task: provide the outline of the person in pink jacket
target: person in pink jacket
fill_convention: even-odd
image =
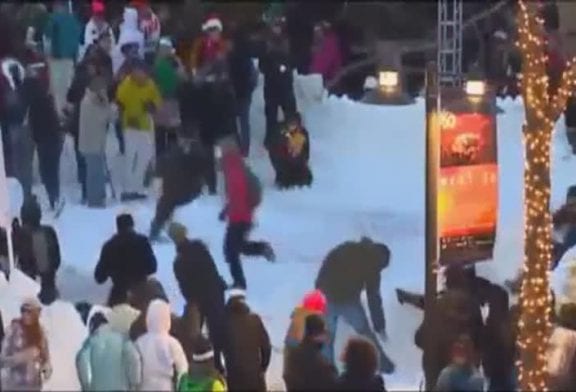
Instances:
[[[334,78],[342,66],[342,54],[339,39],[336,33],[328,22],[322,21],[315,26],[314,33],[314,42],[312,50],[312,55],[310,69],[310,73],[317,74],[321,74],[325,84]]]

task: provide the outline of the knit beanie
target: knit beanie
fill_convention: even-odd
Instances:
[[[312,312],[316,312],[324,314],[326,312],[326,308],[327,302],[325,297],[323,293],[319,290],[313,290],[305,295],[302,303],[302,307],[307,310]]]
[[[187,236],[187,228],[183,225],[177,222],[172,222],[169,227],[168,230],[168,234],[171,239],[176,243],[179,243],[185,240]]]
[[[209,361],[214,358],[214,352],[211,344],[209,340],[204,337],[205,336],[200,335],[195,341],[193,345],[193,351],[192,358],[193,362],[197,363],[201,363]]]

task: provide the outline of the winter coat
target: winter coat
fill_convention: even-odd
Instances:
[[[154,79],[163,98],[172,98],[176,96],[179,83],[178,65],[173,57],[163,57],[157,59],[154,65],[153,74],[154,72]]]
[[[342,66],[342,57],[337,34],[331,30],[327,30],[317,51],[313,52],[310,68],[310,73],[321,74],[325,83],[333,79]]]
[[[550,390],[574,390],[576,387],[576,331],[557,326],[553,328],[549,343],[547,358],[548,358],[547,366],[550,382]]]
[[[207,168],[207,155],[203,146],[198,142],[193,143],[189,152],[184,151],[181,146],[176,146],[170,150],[167,154],[159,159],[158,173],[162,181],[162,195],[172,201],[192,200],[198,197],[201,193],[205,180],[205,175]]]
[[[374,243],[368,240],[362,240],[358,242],[346,242],[333,249],[324,260],[316,280],[316,288],[324,293],[328,301],[336,303],[359,302],[362,291],[366,291],[371,318],[376,332],[385,329],[385,321],[380,290],[380,274],[388,261]]]
[[[230,76],[233,84],[236,97],[238,101],[243,101],[251,98],[258,81],[258,73],[254,64],[252,51],[245,33],[239,32],[235,37],[232,49],[229,56],[229,60]]]
[[[294,391],[313,390],[324,391],[335,390],[337,385],[337,371],[321,354],[322,345],[305,338],[294,351],[285,367],[286,369],[284,376],[287,391]]]
[[[122,119],[124,130],[131,128],[134,129],[134,126],[130,126],[129,119],[134,117],[137,123],[135,130],[147,132],[153,132],[154,126],[151,114],[145,106],[151,103],[156,110],[161,105],[162,99],[155,82],[150,78],[142,85],[135,82],[129,74],[120,84],[116,92],[116,100],[121,107]]]
[[[230,51],[230,44],[225,39],[213,40],[204,35],[194,41],[191,53],[189,66],[191,70],[197,70],[214,61],[220,56],[225,55]]]
[[[188,371],[188,362],[182,347],[176,339],[169,335],[169,331],[171,326],[171,316],[169,304],[161,300],[152,300],[147,311],[146,320],[147,332],[136,341],[136,347],[140,353],[142,381],[138,389],[144,391],[170,391],[174,390],[180,377]]]
[[[222,167],[225,181],[227,205],[226,212],[229,223],[251,223],[253,219],[253,215],[255,206],[252,205],[250,198],[250,186],[243,159],[240,153],[231,151],[224,154],[222,158]]]
[[[83,154],[104,154],[106,145],[108,126],[112,118],[112,112],[110,104],[106,95],[105,91],[99,94],[92,90],[88,89],[81,103],[80,110],[80,123],[78,145],[79,152]]]
[[[227,388],[225,380],[221,374],[209,364],[203,363],[190,363],[190,371],[181,378],[177,391],[180,392],[195,392],[199,391],[212,392],[223,392],[227,391]]]
[[[432,342],[432,346],[424,351],[425,337],[424,320],[416,333],[415,340],[416,345],[424,350],[422,360],[424,372],[429,380],[437,380],[439,374],[451,361],[451,347],[458,337],[463,334],[471,336],[475,348],[482,356],[483,340],[483,322],[479,303],[466,291],[458,289],[449,289],[442,293],[436,301],[436,311],[431,314],[431,321],[435,338]]]
[[[139,55],[142,59],[144,55],[145,38],[144,34],[139,28],[139,22],[138,13],[136,9],[129,7],[125,7],[123,15],[123,21],[120,27],[120,31],[116,47],[113,50],[112,58],[114,74],[116,74],[119,69],[124,62],[124,56],[121,51],[122,46],[129,43],[137,43],[139,50]]]
[[[156,258],[147,237],[135,232],[126,232],[118,233],[105,243],[102,249],[100,258],[95,270],[95,279],[97,283],[102,284],[109,278],[112,280],[113,285],[125,288],[129,288],[133,285],[146,280],[148,276],[156,273],[157,265]]]
[[[270,152],[272,159],[278,162],[278,164],[299,165],[307,165],[309,160],[310,152],[310,145],[308,132],[303,126],[298,131],[292,132],[282,129],[276,134],[271,143]]]
[[[37,144],[47,145],[59,147],[62,140],[62,136],[59,119],[53,99],[49,92],[39,78],[26,78],[24,85],[24,90],[29,107],[28,119],[34,141]]]
[[[466,391],[475,392],[484,392],[484,379],[477,369],[470,367],[464,367],[456,365],[450,365],[443,369],[438,378],[436,385],[435,391],[442,392]]]
[[[237,104],[233,87],[230,81],[222,81],[224,82],[204,83],[200,89],[200,97],[203,109],[200,113],[200,136],[203,142],[207,145],[214,145],[217,140],[224,137],[237,134]]]
[[[41,226],[38,228],[33,228],[24,226],[15,231],[14,242],[15,254],[18,258],[20,269],[29,276],[34,277],[43,274],[56,272],[61,264],[61,256],[59,243],[57,235],[54,229],[50,226]]]
[[[80,60],[82,60],[86,52],[86,50],[90,45],[94,44],[99,37],[106,33],[109,34],[112,41],[112,45],[114,46],[115,37],[112,30],[110,26],[107,22],[102,23],[102,24],[99,28],[91,17],[84,29],[84,42],[82,50],[81,48]]]
[[[286,365],[291,362],[290,357],[301,342],[304,336],[305,325],[305,321],[308,316],[313,314],[322,315],[322,313],[309,310],[301,306],[294,308],[291,317],[291,321],[284,340],[284,376],[287,371]]]
[[[201,240],[187,240],[177,246],[177,253],[174,265],[174,274],[178,283],[182,295],[188,303],[196,303],[202,307],[207,307],[214,306],[212,299],[217,296],[221,296],[226,287],[226,283],[220,275],[213,259],[206,245]]]
[[[67,11],[61,12],[55,11],[50,17],[45,28],[44,32],[46,39],[50,42],[49,49],[49,55],[54,58],[59,59],[64,59],[75,60],[79,49],[82,32],[81,26],[75,15]]]
[[[386,390],[383,378],[379,375],[374,376],[370,379],[366,379],[362,377],[345,372],[339,377],[337,384],[336,390],[341,391],[380,391],[385,392]]]
[[[2,367],[2,389],[8,391],[40,391],[42,387],[44,375],[43,370],[50,368],[50,356],[45,332],[42,329],[42,340],[41,347],[27,347],[24,338],[24,331],[20,320],[14,320],[11,324],[4,340],[0,356]]]
[[[241,390],[266,391],[265,373],[269,365],[271,356],[271,342],[265,327],[257,313],[252,313],[244,301],[232,299],[227,305],[226,310],[227,347],[225,351],[225,356],[227,372],[227,383],[230,390]]]
[[[129,334],[130,328],[141,312],[128,304],[118,304],[120,305],[113,306],[107,314],[108,324],[112,330],[127,335]]]
[[[290,55],[290,47],[288,38],[284,36],[279,37],[271,36],[266,43],[266,47],[259,59],[259,68],[264,77],[264,92],[265,96],[269,95],[282,96],[293,91],[293,62]]]
[[[124,335],[115,331],[108,325],[104,324],[97,329],[93,334],[86,339],[82,348],[77,355],[76,360],[78,374],[83,391],[126,391],[133,390],[141,381],[141,375],[136,372],[138,364],[138,353],[133,343]]]

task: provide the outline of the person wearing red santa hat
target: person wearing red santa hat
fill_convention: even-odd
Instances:
[[[228,42],[222,37],[223,25],[221,20],[216,14],[212,14],[207,17],[202,25],[202,30],[204,34],[198,39],[194,43],[190,60],[190,68],[193,74],[200,69],[220,58],[221,58],[227,54],[229,47]]]
[[[113,32],[105,17],[105,6],[102,0],[93,0],[91,4],[91,18],[85,26],[84,35],[84,43],[79,58],[81,62],[89,46],[95,43],[99,37],[106,35],[112,38],[112,46],[116,45]]]

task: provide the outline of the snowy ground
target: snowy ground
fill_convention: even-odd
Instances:
[[[383,273],[382,292],[388,327],[389,342],[383,345],[397,364],[397,373],[385,379],[389,389],[415,389],[421,382],[420,353],[413,343],[413,335],[422,318],[419,312],[397,304],[393,290],[398,287],[418,291],[424,290],[424,105],[422,101],[407,107],[387,107],[369,106],[344,99],[330,98],[321,103],[300,102],[304,118],[312,139],[311,164],[316,178],[312,190],[279,192],[272,188],[272,171],[260,147],[264,122],[262,96],[258,93],[253,104],[254,151],[250,162],[263,180],[266,190],[263,204],[258,214],[258,225],[252,236],[270,240],[278,254],[278,262],[273,265],[261,260],[245,260],[249,303],[264,319],[276,348],[268,378],[270,389],[281,389],[282,362],[280,349],[291,311],[305,292],[311,288],[321,261],[328,251],[340,242],[368,235],[389,245],[392,252],[391,266]],[[95,286],[92,274],[102,244],[115,230],[115,214],[129,210],[134,216],[139,230],[146,232],[154,211],[154,202],[127,206],[115,205],[103,210],[90,210],[77,205],[73,196],[56,225],[63,250],[64,265],[59,280],[64,297],[75,301],[84,299],[104,301],[108,288]],[[507,112],[498,117],[500,176],[500,211],[495,259],[479,266],[480,273],[500,283],[514,275],[522,259],[522,179],[523,159],[521,129],[523,110],[519,102],[506,101],[499,104]],[[225,225],[217,220],[222,198],[206,196],[177,212],[177,219],[187,226],[192,236],[202,239],[208,244],[224,277],[230,279],[221,248]],[[576,168],[576,160],[564,160],[567,150],[564,132],[557,132],[554,138],[555,148],[553,171],[553,208],[561,204]],[[172,245],[157,245],[155,249],[159,262],[158,277],[166,287],[175,311],[180,312],[183,305],[172,271],[174,250]],[[338,348],[351,332],[347,325],[340,328]],[[74,177],[68,162],[63,170],[67,180]]]

